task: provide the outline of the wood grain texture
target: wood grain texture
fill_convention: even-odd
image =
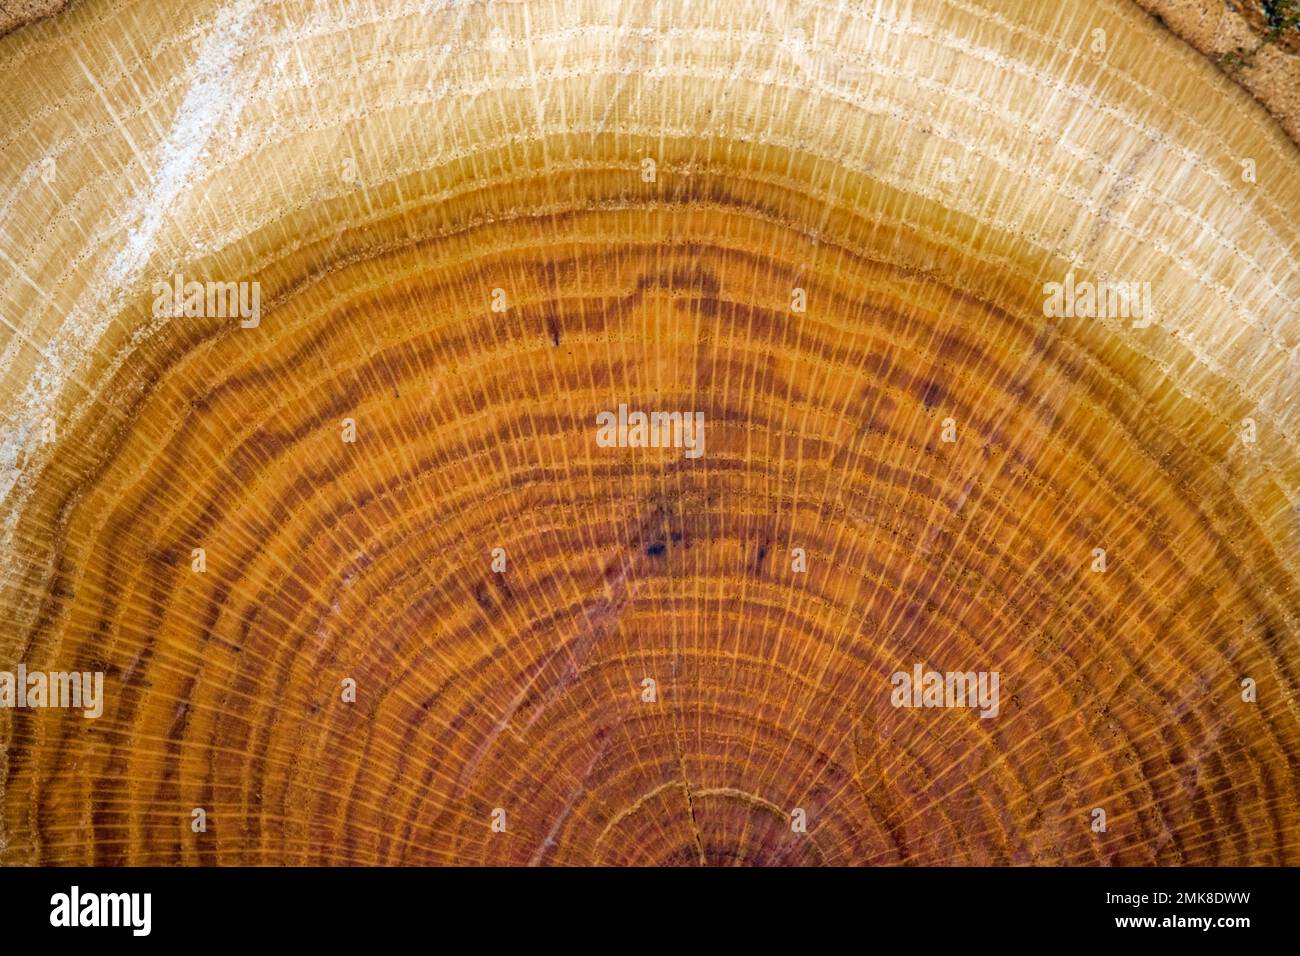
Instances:
[[[1213,61],[1227,75],[1258,99],[1277,120],[1293,141],[1300,142],[1300,2],[1296,0],[1135,0],[1163,25]]]
[[[105,672],[106,705],[97,721],[63,709],[0,709],[0,862],[115,864],[1300,864],[1300,456],[1300,152],[1261,106],[1129,0],[818,2],[216,3],[86,2],[0,39],[0,666]],[[892,707],[889,675],[919,662],[939,671],[998,671],[1001,714]],[[705,412],[707,450],[598,447],[594,416],[617,406]],[[1043,286],[1066,277],[1150,282],[1156,320],[1045,317]],[[259,282],[262,321],[153,317],[155,281]]]

